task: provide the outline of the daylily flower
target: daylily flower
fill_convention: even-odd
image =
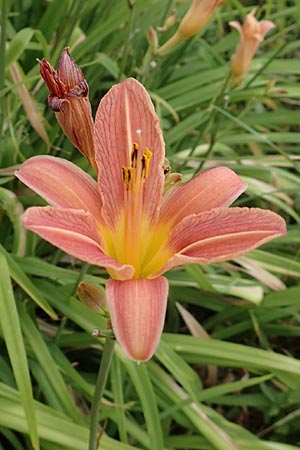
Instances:
[[[259,45],[263,40],[266,33],[276,26],[273,22],[266,20],[259,22],[255,17],[255,10],[252,10],[246,17],[246,18],[242,27],[239,22],[235,21],[230,22],[229,25],[238,30],[240,34],[240,40],[235,53],[232,58],[231,67],[233,79],[236,85],[242,82],[245,75],[248,71],[252,60]]]
[[[129,358],[140,361],[147,361],[154,354],[162,332],[167,305],[168,281],[161,274],[184,263],[197,263],[204,264],[227,260],[238,256],[272,239],[285,233],[285,223],[281,217],[269,210],[227,207],[247,188],[242,180],[231,170],[225,167],[217,167],[201,173],[187,183],[174,185],[164,194],[165,149],[159,121],[147,92],[141,84],[132,78],[112,87],[101,101],[96,115],[95,128],[95,156],[99,171],[98,183],[72,163],[60,158],[49,156],[36,156],[25,162],[16,174],[18,178],[49,202],[53,206],[28,208],[23,217],[25,226],[64,251],[89,263],[105,267],[112,278],[106,284],[107,301],[116,338]]]
[[[158,49],[157,54],[162,56],[168,53],[175,46],[180,42],[193,36],[197,33],[207,24],[211,17],[214,11],[219,5],[224,4],[227,0],[193,0],[192,4],[186,14],[180,22],[179,27],[177,31],[162,47]]]
[[[87,158],[94,169],[97,173],[97,167],[94,154],[94,142],[93,138],[94,132],[94,125],[92,116],[91,107],[88,97],[88,85],[81,70],[76,64],[69,54],[68,48],[65,48],[61,54],[56,72],[45,58],[40,63],[40,72],[50,92],[48,99],[48,107],[53,110],[59,123],[65,134],[74,146]]]

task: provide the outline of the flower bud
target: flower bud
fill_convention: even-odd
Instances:
[[[158,47],[158,39],[157,34],[155,30],[151,25],[148,30],[147,38],[150,49],[153,53],[156,52],[156,51]]]
[[[240,34],[240,40],[235,53],[232,58],[231,65],[232,75],[234,83],[238,85],[242,82],[244,77],[248,71],[252,60],[259,45],[263,40],[266,33],[276,26],[270,21],[266,20],[259,22],[254,16],[256,10],[252,10],[246,17],[246,18],[242,27],[239,22],[234,21],[229,23],[229,25],[238,30]]]
[[[169,161],[166,157],[162,166],[164,173],[165,177],[164,188],[164,193],[176,184],[180,183],[182,179],[182,175],[179,173],[171,173],[171,166]]]
[[[98,171],[94,155],[94,125],[92,116],[91,107],[88,97],[88,85],[81,70],[71,57],[67,48],[62,51],[56,72],[45,58],[40,63],[40,73],[46,83],[50,93],[48,97],[48,107],[53,110],[60,125],[65,134],[73,145],[86,157],[96,172]]]
[[[181,183],[182,177],[183,176],[179,173],[171,173],[167,175],[166,175],[165,179],[164,188],[164,193],[170,189],[172,187],[177,184]]]
[[[81,302],[85,304],[88,308],[96,312],[101,313],[107,313],[108,309],[107,303],[106,301],[105,290],[99,286],[88,282],[82,281],[77,288],[77,295]]]
[[[172,27],[175,23],[177,18],[177,13],[175,12],[173,12],[166,20],[163,26],[163,30],[167,30]]]
[[[227,0],[193,0],[192,4],[186,14],[181,21],[179,27],[177,31],[162,47],[158,49],[157,54],[163,56],[168,53],[175,46],[181,41],[190,37],[194,35],[200,31],[207,23],[210,19],[214,11],[219,5],[223,4]]]
[[[219,5],[223,4],[227,0],[194,0],[191,6],[186,14],[180,23],[178,31],[183,39],[189,38],[199,32],[207,23],[210,19],[214,11]]]

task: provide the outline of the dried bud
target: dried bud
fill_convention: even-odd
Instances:
[[[152,52],[156,52],[156,51],[158,47],[158,39],[157,34],[155,30],[151,25],[148,30],[147,38],[150,49]]]
[[[246,17],[246,18],[242,27],[239,22],[234,21],[229,23],[229,25],[237,29],[240,34],[240,40],[235,53],[232,58],[231,68],[232,70],[232,75],[234,83],[238,85],[242,82],[245,75],[248,71],[252,60],[259,45],[263,40],[266,33],[272,29],[276,25],[270,21],[265,20],[260,22],[255,18],[255,10],[252,10]]]
[[[77,288],[77,295],[80,300],[90,309],[96,312],[101,313],[107,313],[108,309],[107,303],[106,301],[105,290],[101,287],[97,285],[88,282],[82,281]]]
[[[162,47],[158,49],[157,54],[163,56],[168,53],[175,46],[181,41],[190,37],[194,35],[200,31],[207,23],[210,19],[214,11],[219,5],[224,4],[227,0],[193,0],[192,4],[186,14],[181,21],[179,27],[177,31]]]
[[[81,70],[71,57],[66,47],[62,52],[58,65],[57,72],[44,58],[40,63],[40,72],[50,92],[48,99],[48,107],[53,110],[59,123],[65,134],[71,142],[89,161],[97,173],[98,171],[94,155],[94,125],[92,116],[91,107],[88,97],[88,85]]]

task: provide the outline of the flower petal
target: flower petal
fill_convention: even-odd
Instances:
[[[260,34],[262,38],[264,37],[266,33],[267,33],[276,26],[275,25],[273,22],[272,22],[268,20],[265,20],[261,21],[259,25],[260,25]]]
[[[171,221],[176,224],[180,222],[183,218],[192,214],[196,214],[213,209],[213,208],[229,206],[240,194],[244,192],[247,186],[233,171],[225,167],[216,167],[202,172],[190,181],[181,185],[175,186],[166,193],[163,199],[161,211],[161,221]]]
[[[125,353],[130,358],[137,361],[146,361],[150,359],[154,353],[158,345],[163,328],[167,304],[168,288],[168,282],[166,278],[162,277],[151,280],[145,279],[135,279],[123,281],[109,280],[106,285],[107,299],[112,321],[113,329],[117,339]]]
[[[171,234],[169,239],[170,245],[174,250],[174,255],[169,261],[160,273],[178,265],[189,263],[197,263],[204,264],[228,260],[241,255],[272,239],[280,236],[286,234],[286,228],[284,220],[278,215],[270,211],[257,208],[216,208],[216,209],[196,215],[188,217],[178,224]]]
[[[122,168],[131,166],[132,160],[133,143],[138,143],[141,151],[147,148],[153,153],[150,161],[149,170],[143,189],[143,210],[150,221],[156,219],[158,212],[158,206],[162,197],[164,179],[162,167],[164,160],[164,145],[158,117],[155,113],[150,97],[142,85],[137,81],[131,78],[112,87],[101,101],[96,115],[95,126],[95,156],[100,172],[99,185],[104,205],[103,214],[110,225],[115,224],[124,204],[124,193],[125,189],[122,174]]]
[[[87,174],[79,168],[70,162],[61,158],[49,156],[36,156],[27,160],[16,173],[16,176],[25,184],[40,195],[52,205],[57,207],[77,209],[90,212],[97,220],[101,221],[101,208],[102,204],[100,195],[97,188],[97,183]]]
[[[133,274],[134,270],[131,266],[120,264],[102,252],[100,244],[100,238],[97,227],[94,220],[90,214],[84,211],[51,207],[33,207],[26,210],[22,217],[25,227],[32,231],[69,254],[86,262],[115,270],[119,275],[125,278],[130,278]]]

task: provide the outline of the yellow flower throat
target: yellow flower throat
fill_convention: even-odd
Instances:
[[[134,143],[132,149],[129,166],[122,167],[122,178],[124,189],[124,199],[120,214],[113,229],[107,228],[100,231],[105,242],[105,246],[104,250],[108,255],[122,264],[127,264],[131,265],[136,269],[133,278],[150,278],[163,267],[171,255],[166,245],[170,229],[170,225],[164,223],[151,224],[147,212],[147,206],[144,201],[145,193],[145,185],[147,182],[152,154],[149,148],[145,148],[141,153],[139,150],[139,145]],[[112,277],[117,278],[116,274],[110,272]]]

